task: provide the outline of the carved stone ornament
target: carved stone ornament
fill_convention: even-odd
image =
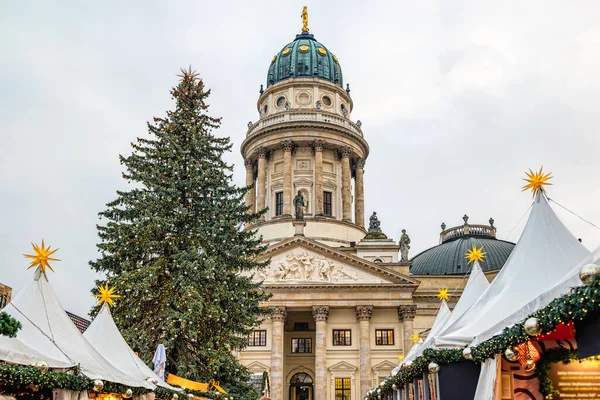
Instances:
[[[325,144],[325,142],[321,140],[315,140],[313,143],[313,148],[315,152],[322,152]]]
[[[271,316],[272,321],[276,321],[285,322],[287,316],[287,312],[285,307],[274,307],[274,310],[272,315]]]
[[[358,321],[369,321],[371,318],[373,307],[371,306],[357,306],[356,309],[356,317]]]
[[[315,321],[327,321],[328,316],[329,312],[329,306],[313,306],[313,317]]]
[[[298,160],[296,165],[297,169],[310,169],[310,161],[308,160]]]
[[[250,159],[246,159],[245,161],[244,159],[244,164],[247,169],[250,168],[252,168],[254,163]]]
[[[416,315],[417,306],[415,305],[402,305],[398,307],[398,312],[399,320],[403,322],[406,321],[413,321]]]
[[[265,148],[264,147],[260,147],[256,149],[255,150],[255,154],[257,158],[266,158],[266,154],[267,152]]]
[[[360,159],[356,160],[356,168],[359,169],[364,169],[365,164],[365,160],[363,159]]]
[[[293,142],[290,140],[284,140],[280,143],[285,153],[286,152],[291,152],[293,148]]]
[[[344,146],[339,148],[339,152],[342,158],[351,156],[352,150],[349,146]]]
[[[349,281],[355,281],[359,279],[355,274],[345,271],[343,266],[335,265],[333,262],[322,257],[317,258],[305,252],[294,253],[290,252],[286,257],[286,259],[277,263],[272,263],[270,267],[259,271],[255,275],[254,279],[266,282],[301,281],[326,282]]]

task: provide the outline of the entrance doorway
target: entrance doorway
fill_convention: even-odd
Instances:
[[[313,380],[311,376],[304,372],[300,372],[292,376],[290,380],[290,400],[313,400]]]

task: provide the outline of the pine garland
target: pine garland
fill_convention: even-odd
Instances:
[[[524,322],[529,318],[534,317],[538,319],[542,332],[551,332],[561,323],[566,323],[570,321],[583,321],[594,312],[600,309],[600,277],[598,277],[592,286],[581,286],[571,289],[570,293],[555,299],[548,305],[535,312],[519,323],[503,330],[502,334],[493,337],[476,346],[471,347],[473,362],[481,363],[497,354],[502,354],[504,350],[525,342],[531,338],[524,330]],[[402,387],[407,383],[420,376],[426,371],[429,363],[434,362],[441,366],[453,362],[460,362],[464,359],[462,355],[463,349],[426,349],[411,365],[402,367],[397,375],[390,377],[381,385],[373,389],[365,397],[370,400],[377,400],[383,395],[390,395],[393,391],[393,386]],[[557,353],[551,352],[547,359],[561,361],[571,359],[573,355],[562,352]],[[550,396],[553,392],[552,383],[548,384],[544,369],[542,373],[543,383],[542,393]],[[546,368],[547,364],[554,361],[542,361],[542,369]]]
[[[11,394],[15,395],[19,393],[19,399],[26,395],[22,393],[35,393],[51,391],[54,389],[63,389],[75,391],[93,391],[94,385],[94,380],[73,373],[52,371],[43,372],[35,367],[4,363],[0,361],[0,393]],[[215,392],[203,392],[192,390],[185,390],[185,392],[177,392],[161,387],[157,387],[154,391],[157,398],[166,399],[172,399],[173,395],[177,394],[181,400],[184,400],[186,394],[190,394],[211,399],[217,399],[225,397]],[[135,396],[148,393],[152,391],[145,388],[133,387],[107,381],[103,381],[104,385],[101,393],[124,393],[130,388]]]
[[[0,312],[0,335],[11,337],[11,338],[16,336],[18,330],[21,329],[21,323],[13,318],[5,312]]]

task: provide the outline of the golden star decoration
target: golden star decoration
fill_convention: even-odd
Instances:
[[[448,301],[450,296],[449,297],[448,289],[446,288],[440,288],[438,291],[437,298],[440,300],[444,300]]]
[[[419,334],[418,333],[414,333],[411,338],[412,343],[416,343],[420,341],[420,339],[421,339]]]
[[[551,173],[544,174],[542,166],[538,172],[533,172],[530,168],[529,172],[526,172],[527,178],[523,178],[528,184],[522,187],[522,191],[531,190],[532,192],[532,197],[535,197],[538,191],[545,192],[544,186],[553,184],[548,182],[552,178]]]
[[[483,251],[483,246],[478,249],[476,245],[473,245],[472,249],[467,250],[465,257],[467,260],[468,258],[468,264],[470,264],[475,261],[484,261],[483,259],[485,258],[487,253]]]
[[[398,361],[399,360],[401,361],[405,359],[405,356],[403,355],[399,355],[398,357]]]
[[[114,294],[114,292],[115,288],[110,288],[109,290],[108,283],[105,283],[107,284],[103,287],[100,285],[98,288],[99,294],[97,294],[93,295],[99,298],[97,305],[101,305],[104,302],[108,303],[110,306],[114,306],[114,301],[112,300],[120,298],[122,296]]]
[[[46,247],[43,238],[41,246],[36,245],[38,244],[32,243],[35,254],[31,255],[24,254],[25,257],[33,260],[27,269],[34,267],[38,267],[39,270],[45,275],[47,268],[54,272],[54,271],[49,262],[52,261],[60,261],[59,259],[50,257],[50,256],[60,249],[51,250],[50,246]]]

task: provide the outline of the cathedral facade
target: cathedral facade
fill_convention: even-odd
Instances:
[[[239,354],[240,362],[248,367],[258,388],[266,371],[270,379],[270,398],[278,400],[362,399],[367,391],[387,376],[398,363],[398,357],[408,352],[416,335],[430,327],[438,307],[437,290],[442,287],[460,288],[466,270],[450,273],[434,269],[428,274],[428,264],[441,264],[430,252],[419,256],[420,275],[411,274],[411,263],[407,256],[410,240],[406,234],[397,242],[388,238],[381,230],[375,213],[365,222],[364,185],[364,170],[369,154],[369,146],[359,121],[352,121],[353,102],[348,86],[344,86],[342,70],[337,56],[310,34],[306,22],[303,31],[274,56],[268,69],[266,88],[262,88],[257,103],[260,119],[255,123],[249,123],[246,138],[240,146],[246,169],[246,184],[255,188],[247,194],[246,204],[256,211],[268,207],[268,211],[261,221],[246,228],[257,231],[269,247],[263,259],[270,260],[269,268],[254,276],[273,297],[266,306],[274,309],[274,313],[251,334],[248,347]],[[456,245],[459,237],[469,246],[469,240],[496,239],[493,224],[488,226],[470,225],[466,219],[464,225],[443,230],[441,246]],[[490,280],[495,273],[492,267],[488,273]]]

